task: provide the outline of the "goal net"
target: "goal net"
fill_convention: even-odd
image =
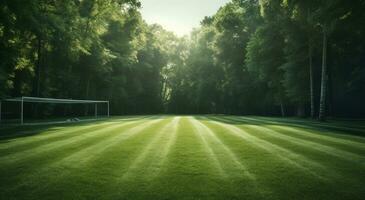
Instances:
[[[110,116],[109,101],[89,100],[60,99],[50,98],[28,97],[19,97],[17,98],[4,99],[0,101],[0,123],[15,124],[29,124],[62,123],[74,122],[99,119]]]

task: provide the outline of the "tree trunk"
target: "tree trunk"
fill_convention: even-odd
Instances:
[[[313,62],[313,56],[312,58],[313,53],[312,52],[313,48],[312,43],[313,42],[309,41],[309,61],[310,83],[310,96],[311,114],[311,118],[314,119],[315,117],[315,106],[314,85]]]
[[[281,102],[280,105],[281,109],[281,113],[282,117],[285,117],[286,116],[285,109],[283,102]]]
[[[331,63],[329,63],[327,62],[327,97],[327,110],[326,115],[329,116],[334,116],[334,109],[333,94],[334,90],[333,89],[333,81],[332,76]],[[328,60],[331,61],[331,58],[328,56],[331,56],[331,48],[329,48],[327,54]]]
[[[36,74],[34,87],[33,90],[33,95],[37,97],[41,96],[40,95],[41,76],[42,66],[42,41],[39,36],[37,42],[37,57],[35,73]]]
[[[91,77],[90,75],[87,81],[86,88],[86,99],[89,99],[89,93],[90,87]],[[87,116],[89,112],[89,107],[87,104],[85,110],[85,115]]]
[[[109,108],[111,112],[112,110],[113,112],[115,111],[110,108],[115,107],[113,105],[113,95],[114,97],[113,89],[114,91],[113,87],[113,83],[109,88],[109,96],[108,94],[110,103],[109,107],[110,106]],[[121,110],[123,110],[123,103],[119,104],[121,105]],[[119,110],[115,112],[118,112],[118,114],[122,114]]]
[[[327,86],[328,82],[327,67],[327,42],[327,32],[326,27],[324,27],[323,34],[323,48],[322,63],[322,67],[321,86],[321,94],[320,101],[319,120],[321,121],[325,121],[326,119],[326,102]]]
[[[35,78],[33,82],[32,95],[35,97],[40,97],[41,78],[42,66],[42,40],[40,36],[38,36],[37,39],[37,59],[35,65]],[[38,116],[38,104],[32,104],[33,116],[33,117],[37,118]]]
[[[161,93],[160,95],[164,105],[165,104],[166,104],[168,99],[167,98],[167,93],[168,89],[167,84],[167,78],[164,78],[163,76],[161,83]]]

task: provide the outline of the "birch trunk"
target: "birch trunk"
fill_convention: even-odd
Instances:
[[[310,95],[311,113],[311,118],[315,119],[315,107],[314,86],[314,77],[313,66],[312,47],[313,49],[311,40],[310,42],[309,40],[309,61],[310,83]]]
[[[326,104],[327,98],[326,100],[327,90],[328,79],[327,70],[327,47],[328,43],[327,32],[326,27],[324,27],[323,36],[323,48],[322,63],[322,67],[321,86],[321,94],[320,101],[319,120],[321,121],[325,121],[326,119]]]

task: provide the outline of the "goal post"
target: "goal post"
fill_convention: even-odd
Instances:
[[[95,118],[98,118],[98,104],[105,104],[107,108],[107,117],[110,117],[110,112],[109,101],[91,100],[84,100],[64,99],[49,98],[31,97],[18,97],[16,98],[4,99],[0,100],[0,123],[4,120],[3,113],[4,107],[3,103],[6,102],[16,102],[20,103],[20,124],[23,125],[24,123],[24,103],[32,103],[53,104],[63,104],[67,105],[74,104],[79,104],[94,105],[95,107]]]

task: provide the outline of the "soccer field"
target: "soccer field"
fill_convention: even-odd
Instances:
[[[108,120],[67,125],[10,127],[0,128],[0,199],[126,199],[314,199],[365,199],[365,124],[360,121],[355,122],[335,121],[323,124],[307,120],[256,117],[212,116],[137,116],[131,117],[112,118]]]

